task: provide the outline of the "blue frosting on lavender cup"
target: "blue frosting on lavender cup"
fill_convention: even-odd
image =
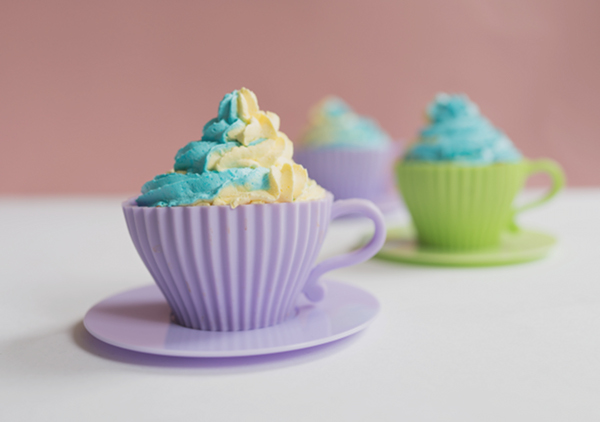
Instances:
[[[302,145],[304,149],[323,148],[383,149],[390,147],[391,141],[389,136],[374,119],[360,115],[352,110],[343,100],[337,97],[331,96],[325,98],[312,108],[309,114],[309,123],[302,137]]]

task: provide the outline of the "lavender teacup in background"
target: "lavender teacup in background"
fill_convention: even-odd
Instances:
[[[384,213],[397,209],[400,204],[393,174],[393,165],[401,154],[400,143],[392,141],[373,119],[356,114],[344,101],[336,97],[327,97],[311,109],[309,116],[309,124],[294,155],[296,162],[304,166],[315,181],[334,194],[336,199],[355,198],[363,198],[374,202]]]

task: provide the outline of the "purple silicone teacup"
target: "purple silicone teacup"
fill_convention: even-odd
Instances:
[[[334,201],[330,192],[320,200],[287,203],[242,205],[236,208],[225,206],[161,207],[139,207],[133,198],[122,204],[130,235],[139,254],[170,306],[177,323],[189,328],[212,331],[236,331],[256,329],[278,324],[295,315],[297,300],[302,293],[313,302],[319,302],[327,292],[318,281],[323,274],[334,269],[360,263],[372,257],[381,247],[385,239],[385,226],[382,214],[376,206],[369,201],[358,199]],[[360,249],[315,264],[331,220],[346,214],[360,214],[372,220],[375,226],[374,235],[368,244]]]
[[[392,211],[400,205],[399,198],[395,184],[393,168],[401,153],[401,147],[399,143],[395,143],[387,148],[374,149],[366,148],[334,147],[306,148],[295,151],[294,156],[295,161],[305,167],[313,179],[324,188],[332,193],[336,199],[361,198],[372,201],[384,212]]]

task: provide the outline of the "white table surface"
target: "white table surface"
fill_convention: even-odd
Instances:
[[[522,225],[555,233],[561,241],[550,256],[539,262],[504,267],[455,269],[422,267],[374,261],[330,273],[329,277],[361,287],[375,294],[382,302],[382,312],[368,330],[347,339],[303,353],[291,353],[268,357],[221,359],[163,358],[123,351],[94,340],[82,326],[82,317],[91,306],[107,296],[152,282],[128,236],[118,198],[2,198],[0,206],[0,421],[333,421],[600,421],[600,188],[564,191],[553,203],[522,215]],[[331,254],[341,243],[354,242],[369,226],[344,221],[332,226],[324,253]]]

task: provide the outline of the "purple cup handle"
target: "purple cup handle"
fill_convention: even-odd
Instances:
[[[380,250],[384,243],[386,238],[386,229],[383,215],[377,206],[370,201],[363,199],[347,199],[335,201],[332,207],[331,219],[350,214],[359,214],[372,220],[375,226],[375,230],[373,236],[369,242],[360,249],[330,258],[316,265],[309,274],[303,292],[308,299],[313,302],[319,302],[325,297],[325,287],[319,281],[320,277],[327,272],[343,267],[361,263],[369,259],[373,256]]]

